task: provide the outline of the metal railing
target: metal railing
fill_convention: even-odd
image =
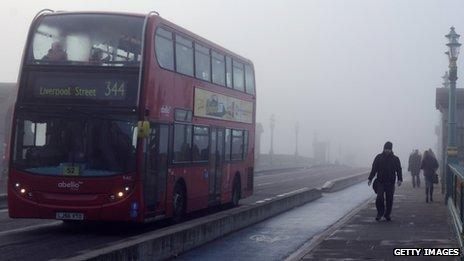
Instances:
[[[457,164],[447,164],[446,186],[447,204],[452,218],[454,222],[454,226],[458,236],[460,246],[463,248],[464,244],[464,234],[463,232],[464,214],[464,166]]]

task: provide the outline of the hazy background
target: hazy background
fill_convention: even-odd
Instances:
[[[2,1],[2,15],[0,19],[2,38],[0,52],[1,59],[0,82],[15,82],[29,24],[37,11],[44,8],[73,11],[78,10],[101,10],[146,13],[151,10],[156,10],[165,18],[254,61],[256,72],[258,100],[257,121],[263,123],[265,130],[262,139],[262,152],[268,153],[269,147],[269,120],[271,113],[276,115],[275,142],[275,152],[293,154],[295,149],[294,126],[297,120],[300,126],[299,154],[312,156],[312,141],[316,131],[320,140],[330,141],[331,161],[346,153],[355,153],[357,165],[368,165],[387,139],[394,143],[394,151],[404,160],[414,147],[435,149],[436,143],[435,127],[439,121],[439,115],[435,108],[435,88],[441,85],[441,77],[447,68],[447,59],[443,53],[446,49],[444,36],[453,24],[458,32],[464,34],[464,2],[460,0],[325,0],[299,1],[295,0],[275,1],[226,0],[192,1],[165,0],[149,1],[122,0],[112,1],[32,1],[18,0],[13,1]],[[462,56],[457,66],[464,70]]]

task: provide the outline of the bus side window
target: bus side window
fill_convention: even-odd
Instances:
[[[232,130],[232,146],[231,159],[234,160],[241,160],[243,157],[243,131],[239,130]]]
[[[231,131],[230,129],[226,129],[225,132],[225,161],[230,161],[231,157]]]
[[[227,87],[233,88],[232,87],[232,59],[230,57],[226,57],[226,83]]]
[[[209,128],[207,127],[194,126],[193,143],[193,147],[192,151],[193,155],[193,160],[194,162],[203,161],[208,161],[209,155],[208,156],[209,150]]]
[[[196,78],[201,79],[207,81],[211,81],[211,74],[210,76],[211,69],[211,65],[210,50],[207,48],[195,43],[195,70]]]
[[[193,45],[192,41],[185,38],[181,36],[176,34],[176,71],[182,74],[193,76],[194,68]]]
[[[176,163],[187,162],[191,162],[192,132],[192,126],[184,124],[174,124],[174,128],[173,157],[173,162]]]
[[[234,60],[233,63],[233,83],[234,89],[241,91],[245,91],[244,80],[244,69],[243,64]]]
[[[244,143],[243,148],[244,146],[243,158],[245,159],[247,157],[248,149],[248,131],[246,130],[243,131],[244,139]]]
[[[225,61],[224,56],[220,54],[213,51],[212,52],[212,79],[213,83],[225,86]]]
[[[173,39],[172,32],[168,31],[163,28],[159,28],[156,32],[155,39],[155,49],[156,55],[159,65],[163,68],[170,70],[174,70],[174,54]]]
[[[254,77],[253,71],[251,65],[247,64],[245,66],[245,76],[246,92],[253,95],[255,94]]]

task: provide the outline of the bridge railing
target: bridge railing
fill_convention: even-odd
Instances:
[[[464,215],[464,166],[457,164],[448,164],[448,172],[446,176],[447,198],[447,204],[457,233],[461,248],[463,248],[464,244],[464,235],[463,231]]]

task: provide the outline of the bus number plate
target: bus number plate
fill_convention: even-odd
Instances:
[[[56,215],[56,219],[65,220],[84,220],[84,214],[82,213],[63,212],[57,212]]]

